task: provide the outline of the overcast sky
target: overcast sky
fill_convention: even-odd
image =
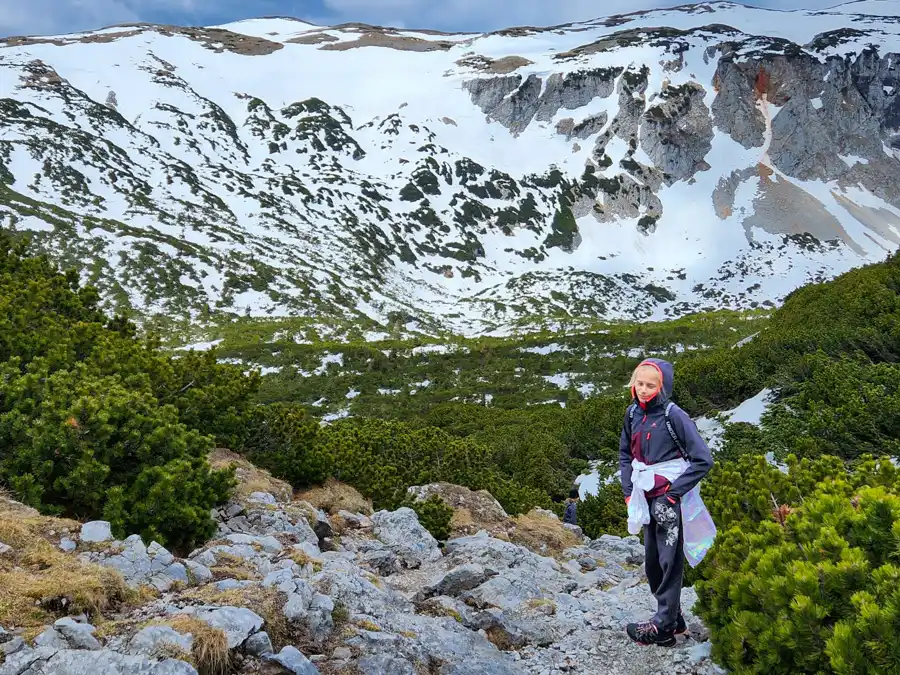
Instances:
[[[684,4],[684,0],[661,2],[654,0],[0,0],[0,36],[64,33],[100,28],[111,24],[140,21],[181,25],[213,25],[252,17],[276,15],[297,17],[321,24],[332,24],[355,21],[405,28],[430,28],[449,31],[486,31],[517,25],[552,25],[641,9]],[[749,4],[790,9],[803,7],[822,8],[838,4],[839,0],[757,0]]]

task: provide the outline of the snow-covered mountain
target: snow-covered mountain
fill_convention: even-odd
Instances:
[[[477,333],[560,316],[661,318],[709,307],[746,307],[775,302],[795,287],[880,258],[900,246],[900,1],[862,0],[823,11],[778,12],[718,1],[547,28],[515,28],[488,34],[448,34],[353,25],[320,27],[290,18],[265,18],[206,28],[130,25],[71,35],[0,41],[0,218],[8,229],[31,233],[35,245],[97,284],[112,305],[201,320],[213,313],[369,318],[378,323]]]

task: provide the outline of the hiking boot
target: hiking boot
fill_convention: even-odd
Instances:
[[[660,631],[654,623],[649,621],[641,623],[632,623],[627,625],[626,631],[629,637],[635,642],[645,646],[654,645],[666,647],[674,646],[676,642],[674,631]]]
[[[685,619],[683,613],[679,612],[679,613],[674,631],[674,634],[679,636],[684,635],[688,632],[688,630]]]

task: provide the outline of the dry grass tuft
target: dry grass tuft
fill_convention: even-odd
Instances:
[[[321,570],[323,564],[322,560],[311,556],[303,550],[297,549],[293,549],[287,553],[286,557],[302,567],[309,565],[316,571]]]
[[[512,525],[509,529],[510,542],[524,546],[541,555],[555,557],[561,555],[565,549],[578,545],[580,542],[574,533],[566,529],[561,521],[532,509],[530,513],[523,514],[511,519]]]
[[[341,515],[331,515],[329,519],[330,524],[331,522],[333,533],[339,536],[345,534],[350,529],[347,521]]]
[[[13,548],[10,552],[0,556],[0,625],[8,629],[15,626],[27,629],[41,627],[61,616],[82,613],[94,617],[109,609],[115,609],[124,604],[138,604],[147,598],[142,593],[129,589],[118,571],[81,562],[73,555],[66,554],[59,549],[55,539],[62,530],[77,530],[78,522],[41,516],[17,503],[0,500],[0,541]]]
[[[254,567],[241,557],[222,551],[217,551],[215,555],[216,557],[216,564],[210,568],[216,581],[230,578],[243,581],[250,580],[259,579],[260,576]]]
[[[153,657],[161,660],[170,659],[180,660],[193,665],[197,669],[196,660],[192,652],[187,652],[177,645],[166,642],[161,642],[154,650]]]
[[[351,486],[329,477],[323,485],[311,488],[298,494],[297,499],[307,502],[329,514],[335,514],[341,510],[368,515],[374,513],[371,501],[367,499],[357,490]]]
[[[371,632],[381,632],[382,628],[371,620],[362,618],[353,621],[354,625],[364,630]]]
[[[193,600],[203,604],[225,606],[247,607],[265,619],[265,628],[277,652],[291,636],[290,629],[287,620],[281,611],[288,597],[274,588],[255,586],[219,591],[212,585],[190,589],[181,595],[182,600]]]
[[[228,579],[233,579],[239,581],[250,581],[258,579],[258,575],[252,570],[243,566],[218,565],[209,569],[213,576],[213,581],[220,581]]]
[[[192,638],[192,648],[189,661],[195,666],[201,675],[223,675],[228,672],[231,665],[230,651],[228,647],[226,635],[221,629],[210,626],[206,623],[190,615],[181,615],[166,620],[165,623],[181,634],[190,634]],[[181,651],[175,647],[173,651]]]
[[[279,501],[288,503],[292,500],[293,488],[289,483],[273,477],[269,472],[258,468],[240,455],[224,448],[217,448],[209,455],[208,460],[213,469],[221,469],[234,466],[238,484],[235,490],[235,496],[247,498],[252,492],[267,492],[271,494]]]
[[[478,529],[472,513],[468,508],[463,507],[455,509],[451,518],[450,525],[452,531],[467,534],[474,534]]]
[[[511,652],[522,646],[521,638],[516,638],[504,628],[500,626],[494,626],[485,630],[485,636],[498,650],[503,651]]]

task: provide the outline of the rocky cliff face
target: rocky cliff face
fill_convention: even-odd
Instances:
[[[5,134],[0,143],[1,211],[7,228],[29,233],[35,244],[98,285],[111,305],[179,318],[251,314],[354,318],[374,328],[405,325],[423,332],[501,330],[553,316],[664,317],[712,307],[752,307],[776,302],[795,287],[883,256],[900,245],[898,50],[898,29],[888,0],[865,0],[818,12],[774,12],[721,2],[627,15],[550,29],[513,29],[483,36],[404,32],[363,26],[319,27],[289,20],[257,20],[207,30],[145,25],[56,38],[9,38],[0,49],[0,67],[13,86],[0,105]]]
[[[618,110],[608,126],[606,112],[588,119],[588,127],[597,122],[592,161],[602,165],[608,143],[618,137],[631,148],[619,163],[619,179],[638,176],[639,181],[621,181],[631,206],[644,204],[640,188],[648,184],[655,195],[663,185],[689,181],[699,172],[713,169],[707,161],[716,132],[724,133],[746,149],[760,149],[759,165],[766,171],[801,181],[835,182],[838,187],[860,186],[892,207],[899,207],[897,182],[889,175],[900,150],[900,103],[896,53],[881,55],[875,46],[862,46],[858,55],[827,55],[828,48],[858,38],[856,31],[838,30],[819,34],[805,47],[772,39],[757,40],[720,26],[714,31],[669,31],[681,37],[660,40],[670,50],[675,49],[682,58],[662,64],[666,76],[657,92],[649,89],[651,69],[645,64],[623,68],[598,68],[549,77],[509,75],[464,82],[474,102],[490,120],[499,122],[517,136],[534,121],[549,121],[565,110],[577,110],[597,98],[605,99],[616,93]],[[817,216],[824,214],[833,233],[829,238],[826,226],[789,227],[798,211],[788,203],[779,211],[745,224],[749,237],[760,219],[768,221],[767,232],[809,233],[824,241],[843,230],[838,219],[820,204]],[[703,53],[704,62],[717,64],[711,82],[700,84],[691,73],[683,84],[674,85],[670,79],[687,67],[683,56],[694,46],[686,38],[703,39],[710,44]],[[862,209],[853,212],[855,218],[893,246],[900,245],[899,219],[888,209],[881,209],[891,225],[864,218]],[[724,179],[732,198],[737,186],[756,177],[757,166],[732,171]],[[590,138],[569,121],[560,130],[569,137]],[[728,219],[731,204],[716,209],[721,220]],[[617,205],[612,210],[614,216],[629,216],[627,207]],[[602,186],[591,195],[602,202],[608,192]],[[652,209],[658,218],[664,212],[661,201]],[[642,154],[650,160],[644,167],[634,158]],[[839,236],[842,243],[855,246],[851,237]],[[739,39],[722,42],[727,35]]]
[[[655,608],[642,573],[643,546],[634,538],[581,539],[576,527],[566,530],[552,514],[534,513],[549,533],[570,538],[572,545],[553,556],[535,552],[548,543],[535,540],[532,549],[512,542],[504,528],[453,537],[441,548],[410,511],[326,514],[305,502],[280,502],[270,493],[254,492],[218,509],[219,533],[214,540],[182,559],[135,536],[115,542],[106,523],[94,522],[53,532],[52,541],[72,559],[113,569],[134,589],[145,588],[146,603],[111,615],[100,607],[91,615],[66,616],[64,597],[42,599],[58,608],[59,619],[41,629],[0,628],[0,675],[73,675],[77,673],[180,675],[219,673],[414,675],[427,672],[445,675],[506,675],[615,672],[720,673],[710,659],[705,628],[689,613],[696,594],[686,588],[682,599],[691,634],[672,649],[648,649],[631,644],[622,630],[627,621],[646,618]],[[444,494],[469,516],[488,517],[495,526],[506,517],[489,496],[444,484],[411,489],[412,494]],[[24,553],[11,547],[1,554],[8,560]]]

